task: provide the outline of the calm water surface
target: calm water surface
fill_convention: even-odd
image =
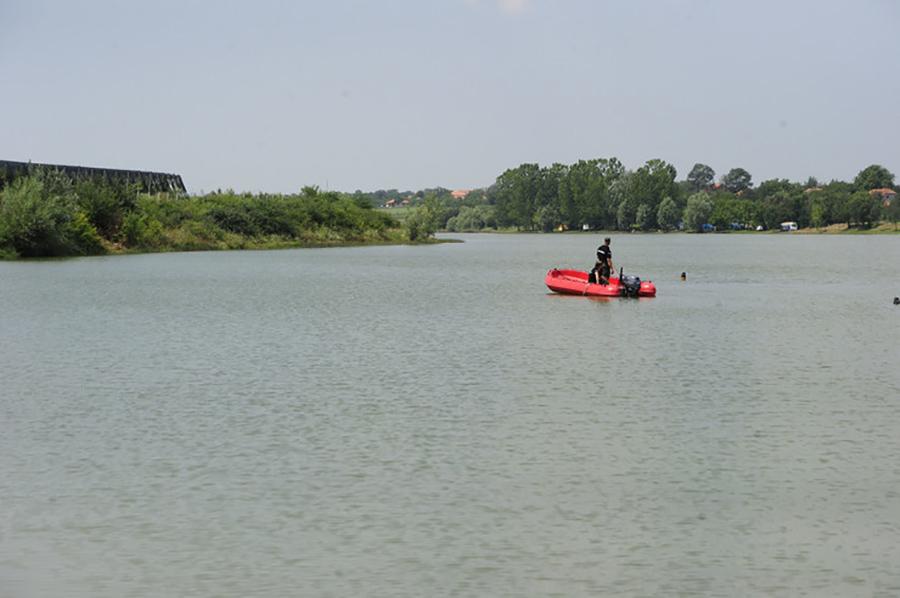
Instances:
[[[0,265],[0,597],[323,596],[900,596],[900,308],[890,302],[900,291],[900,237],[705,235],[613,236],[615,263],[658,284],[657,299],[601,300],[549,295],[542,280],[548,266],[590,266],[599,237],[592,235],[461,235],[465,244],[128,256]]]

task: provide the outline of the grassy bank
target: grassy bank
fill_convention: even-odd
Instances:
[[[315,188],[305,188],[300,194],[238,194],[230,191],[211,193],[203,196],[149,195],[137,193],[135,189],[99,180],[71,181],[55,172],[49,171],[16,180],[0,192],[0,259],[150,252],[241,249],[263,249],[433,242],[432,229],[411,216],[405,223],[371,208],[370,204],[339,193],[321,192]]]
[[[795,232],[805,234],[861,234],[865,235],[874,234],[891,234],[900,233],[900,228],[897,224],[888,222],[882,222],[869,228],[851,227],[846,224],[833,224],[826,227],[818,228],[805,228]]]

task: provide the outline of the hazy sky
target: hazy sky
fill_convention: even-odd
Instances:
[[[336,190],[487,186],[506,169],[527,162],[549,163],[615,155],[631,169],[656,156],[675,164],[681,179],[696,161],[708,163],[720,176],[736,165],[750,170],[755,183],[772,177],[850,179],[867,164],[881,163],[900,176],[900,2],[894,0],[820,1],[634,0],[283,0],[227,1],[0,0],[0,159],[167,171],[182,174],[191,192],[230,187],[240,190],[292,191],[309,184]]]

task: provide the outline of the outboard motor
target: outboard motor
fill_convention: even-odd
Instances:
[[[631,275],[625,275],[620,278],[620,283],[622,287],[622,294],[626,297],[638,297],[641,286],[641,281],[639,277]]]

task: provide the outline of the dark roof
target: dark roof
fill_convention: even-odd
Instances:
[[[76,166],[0,160],[0,175],[7,174],[7,179],[28,174],[36,169],[49,169],[59,171],[74,178],[90,178],[94,177],[119,180],[140,185],[144,191],[152,193],[159,192],[186,192],[186,188],[180,175],[171,173]]]

